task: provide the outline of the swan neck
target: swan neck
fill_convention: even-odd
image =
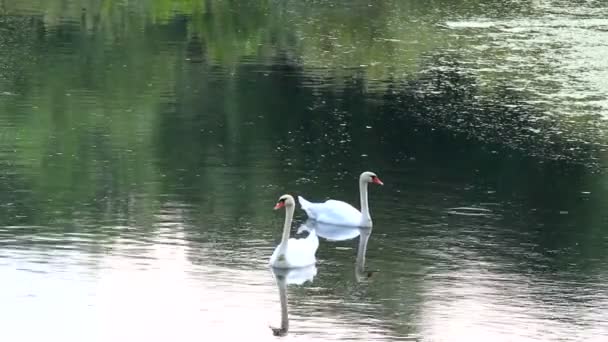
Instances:
[[[368,220],[371,221],[371,217],[369,212],[368,201],[368,182],[364,181],[365,180],[360,180],[359,184],[360,190],[361,214],[362,212],[363,217]]]
[[[285,215],[285,219],[281,244],[285,249],[286,247],[287,242],[289,239],[290,235],[290,231],[294,213],[295,209],[295,206],[290,206],[286,207]]]

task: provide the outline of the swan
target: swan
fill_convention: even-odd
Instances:
[[[311,219],[321,222],[344,226],[367,227],[372,227],[372,220],[369,212],[368,201],[368,183],[383,185],[383,183],[374,172],[367,171],[362,173],[359,178],[360,197],[361,207],[361,212],[348,203],[330,199],[323,203],[312,203],[300,196],[298,197],[301,207]]]
[[[314,230],[309,232],[309,235],[305,238],[300,239],[290,238],[290,230],[295,209],[295,199],[290,195],[282,195],[273,210],[276,210],[285,207],[286,211],[283,233],[281,242],[275,249],[270,259],[269,263],[272,267],[279,268],[295,268],[308,266],[316,263],[315,254],[319,244],[318,238]]]
[[[277,327],[270,326],[274,336],[284,336],[288,333],[289,327],[289,323],[287,303],[287,285],[292,284],[301,285],[308,281],[312,282],[317,273],[317,269],[314,264],[301,268],[282,269],[276,268],[271,268],[273,275],[274,275],[279,292],[281,307],[281,326],[277,328]]]

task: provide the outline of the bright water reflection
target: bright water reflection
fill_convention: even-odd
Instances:
[[[48,336],[64,341],[83,341],[131,340],[164,341],[175,338],[185,341],[198,341],[202,336],[216,340],[251,339],[266,340],[270,334],[268,324],[280,316],[287,307],[285,290],[288,284],[302,284],[313,279],[317,271],[315,266],[304,269],[283,271],[270,270],[261,262],[254,268],[238,268],[218,266],[217,254],[232,258],[231,263],[250,262],[253,255],[244,256],[247,260],[240,261],[230,250],[219,250],[214,246],[186,241],[181,223],[175,222],[171,229],[161,234],[158,241],[152,241],[137,248],[128,240],[115,243],[111,252],[93,255],[72,251],[46,253],[6,248],[3,255],[2,278],[9,280],[0,294],[0,298],[8,310],[0,310],[0,317],[6,326],[2,334],[13,341],[28,341],[41,340]],[[321,287],[313,288],[308,287],[298,292],[292,312],[292,334],[306,340],[327,339],[382,339],[382,334],[377,336],[366,328],[330,314],[316,317],[321,307],[342,301]],[[199,260],[193,263],[191,259],[194,254]],[[276,295],[277,290],[281,293],[281,302]],[[273,274],[277,280],[276,287],[273,281]],[[36,321],[36,329],[31,328]]]

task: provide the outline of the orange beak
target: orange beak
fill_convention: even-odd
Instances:
[[[383,182],[377,177],[375,177],[372,179],[373,183],[380,185],[383,185]]]
[[[276,210],[284,207],[285,206],[285,202],[280,202],[276,203],[276,204],[273,209]]]

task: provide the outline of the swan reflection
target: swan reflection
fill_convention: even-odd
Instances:
[[[355,277],[357,281],[361,282],[371,277],[374,272],[365,270],[365,264],[367,247],[370,236],[371,236],[372,228],[362,227],[356,227],[337,225],[320,222],[309,219],[298,228],[298,234],[304,231],[315,231],[317,236],[325,239],[328,241],[342,241],[351,240],[359,236],[359,241],[355,265]]]
[[[285,269],[287,268],[278,268],[270,267],[279,290],[281,309],[281,327],[271,327],[274,336],[283,336],[287,334],[289,329],[289,323],[287,303],[287,285],[290,284],[301,285],[308,281],[312,282],[317,273],[317,269],[315,265],[311,265],[306,267]]]
[[[356,280],[360,282],[365,280],[371,277],[374,272],[365,270],[365,265],[367,246],[372,229],[368,228],[360,228],[360,236],[355,265],[355,274]]]
[[[355,238],[360,235],[360,230],[365,229],[370,230],[370,228],[363,228],[348,226],[331,224],[320,222],[311,219],[307,219],[298,229],[297,233],[299,234],[304,231],[310,231],[314,230],[317,236],[325,239],[329,241],[341,241],[350,240]]]

